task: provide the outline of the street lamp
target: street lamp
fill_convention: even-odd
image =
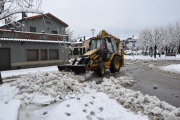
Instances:
[[[94,37],[94,33],[95,29],[93,29],[95,28],[91,29],[92,33],[93,38]]]

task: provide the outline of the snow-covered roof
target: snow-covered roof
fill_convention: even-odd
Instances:
[[[74,42],[71,44],[82,44],[82,42]]]
[[[85,41],[83,40],[85,39],[80,38],[82,39],[77,39],[77,42],[73,42],[72,44],[77,44],[81,43],[86,41],[89,40],[90,37],[86,37],[85,40]],[[81,40],[83,41],[80,41]]]
[[[64,43],[64,41],[60,41],[46,40],[38,40],[30,39],[26,39],[12,38],[0,38],[0,41],[13,41],[26,42],[35,42],[48,43]],[[69,43],[69,44],[72,42],[66,42],[65,40],[65,43]]]

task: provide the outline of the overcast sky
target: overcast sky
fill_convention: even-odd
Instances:
[[[74,31],[74,37],[83,36],[91,37],[92,35],[91,29],[94,28],[95,30],[95,35],[98,34],[100,30],[105,30],[117,37],[121,39],[125,39],[133,35],[137,38],[139,32],[143,29],[148,27],[151,28],[158,26],[165,26],[169,23],[173,23],[176,21],[180,21],[180,0],[43,0],[41,8],[45,14],[49,12],[57,17],[69,25],[70,29]]]

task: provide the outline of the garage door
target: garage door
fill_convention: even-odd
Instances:
[[[10,54],[10,48],[0,48],[0,70],[10,70],[11,69],[11,65]]]
[[[27,61],[38,61],[39,60],[38,49],[27,49]]]
[[[50,49],[49,52],[49,60],[58,60],[59,59],[58,54],[58,50],[54,49]]]

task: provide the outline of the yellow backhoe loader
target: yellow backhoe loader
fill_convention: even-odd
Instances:
[[[87,53],[83,54],[81,59],[80,60],[77,65],[75,65],[76,59],[73,61],[72,65],[59,65],[58,67],[59,71],[69,69],[73,71],[77,74],[82,73],[86,73],[87,70],[96,71],[99,77],[100,76],[104,76],[105,72],[105,69],[109,69],[112,73],[119,72],[121,66],[124,65],[124,53],[122,49],[120,52],[120,39],[117,38],[110,34],[109,34],[104,30],[102,30],[100,34],[95,37],[90,38],[89,49],[89,50]]]

